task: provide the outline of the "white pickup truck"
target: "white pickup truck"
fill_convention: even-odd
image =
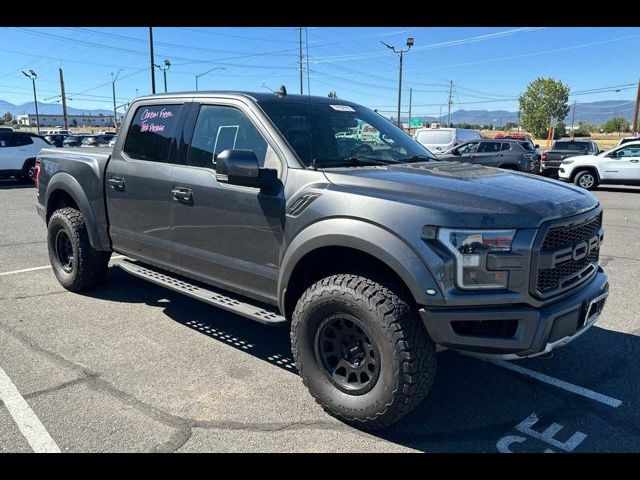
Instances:
[[[640,141],[634,141],[619,145],[612,149],[596,155],[587,155],[575,156],[565,160],[560,165],[558,176],[560,180],[573,183],[588,190],[594,189],[600,184],[624,184],[629,185],[640,184]]]

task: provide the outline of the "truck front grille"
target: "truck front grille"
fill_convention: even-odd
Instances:
[[[571,246],[591,237],[597,233],[601,226],[602,218],[602,213],[596,217],[582,224],[571,227],[560,227],[550,228],[547,232],[542,247],[542,251],[549,251],[564,247]]]
[[[579,258],[575,260],[571,254],[568,259],[556,264],[553,268],[546,268],[542,265],[537,266],[532,293],[545,298],[561,293],[580,284],[596,272],[599,259],[599,247],[583,256],[581,250],[575,256]],[[583,245],[595,236],[601,234],[602,212],[576,224],[562,225],[556,226],[552,225],[540,232],[544,237],[541,245],[539,259],[544,255],[548,257],[561,252],[565,252],[579,245]],[[566,252],[563,257],[567,257]]]

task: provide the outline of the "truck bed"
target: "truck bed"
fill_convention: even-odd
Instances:
[[[48,205],[45,195],[50,196],[55,193],[57,184],[72,196],[76,204],[86,206],[80,210],[95,216],[87,223],[95,227],[90,229],[89,233],[96,245],[107,251],[110,247],[106,207],[104,199],[104,173],[113,148],[105,147],[79,147],[57,148],[42,148],[37,157],[40,167],[38,195],[38,201],[41,206]]]

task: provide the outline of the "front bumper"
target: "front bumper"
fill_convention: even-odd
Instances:
[[[453,308],[439,307],[421,308],[419,312],[423,322],[432,339],[440,346],[459,350],[477,355],[506,359],[517,359],[540,355],[567,344],[582,334],[596,322],[604,307],[609,287],[606,274],[599,268],[595,277],[573,295],[538,309],[530,306],[478,307]]]

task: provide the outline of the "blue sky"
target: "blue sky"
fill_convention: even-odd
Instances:
[[[311,94],[324,95],[335,90],[340,97],[391,113],[397,106],[398,57],[379,42],[402,47],[409,35],[415,39],[415,47],[404,57],[403,82],[403,112],[408,109],[408,88],[413,87],[413,114],[438,115],[441,106],[445,114],[449,82],[453,81],[453,109],[517,110],[517,97],[536,76],[549,76],[566,82],[576,94],[571,99],[579,102],[634,99],[639,72],[640,28],[596,28],[590,27],[552,28],[480,27],[476,28],[424,27],[387,27],[383,28],[309,27],[306,31],[308,38],[308,80],[307,75],[307,48],[304,42],[304,93],[309,80]],[[69,105],[78,108],[112,108],[111,74],[120,71],[116,86],[118,104],[124,104],[136,96],[151,93],[148,48],[148,29],[140,27],[58,27],[54,28],[4,27],[0,29],[0,98],[15,104],[33,100],[31,85],[20,70],[36,70],[39,102],[60,94],[58,68],[63,68]],[[199,78],[200,91],[221,89],[265,91],[285,84],[290,93],[299,93],[298,50],[298,27],[224,28],[185,27],[179,28],[156,27],[154,31],[155,61],[160,65],[168,58],[172,64],[167,73],[169,91],[195,90],[195,75],[217,68]],[[162,72],[156,69],[157,92],[164,91]]]

